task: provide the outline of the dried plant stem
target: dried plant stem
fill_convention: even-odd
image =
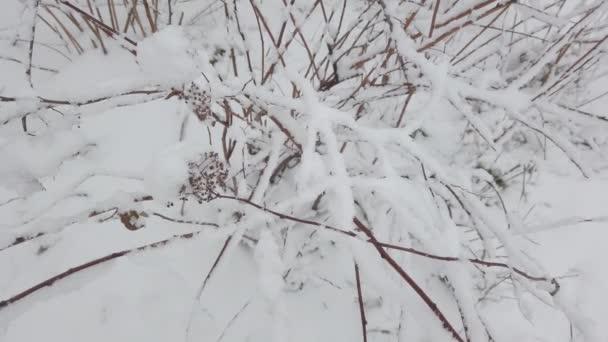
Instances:
[[[232,238],[231,234],[225,241],[221,249],[213,263],[211,267],[200,286],[198,290],[195,299],[196,299],[193,307],[190,313],[186,330],[186,339],[188,340],[193,321],[195,307],[198,303],[206,286],[214,271],[219,263],[227,248]]]
[[[131,39],[127,37],[123,36],[117,31],[103,22],[82,10],[68,1],[64,0],[61,0],[60,3],[75,11],[81,15],[84,19],[92,22],[101,29],[109,36],[115,39],[121,38],[126,42],[130,44],[131,48],[124,47],[133,54],[136,54],[135,50],[132,48],[137,46],[137,43]]]
[[[370,241],[374,246],[380,255],[406,282],[410,286],[429,308],[442,324],[444,328],[451,334],[454,339],[460,342],[464,342],[464,339],[460,336],[455,328],[426,292],[386,251],[378,242],[369,228],[366,227],[358,218],[354,218],[353,221],[357,227],[365,233],[369,237]]]
[[[227,248],[232,238],[231,234],[225,241],[222,247],[210,269],[197,292],[197,296],[196,297],[199,301],[206,286],[214,271],[219,263]]]
[[[435,28],[437,15],[440,5],[440,0],[436,0],[435,3],[433,11],[433,14],[429,31],[429,38],[432,38],[433,32]]]
[[[40,5],[40,0],[33,0],[33,11],[31,28],[29,45],[28,52],[28,61],[25,72],[27,77],[28,82],[32,88],[33,87],[32,76],[32,68],[33,54],[35,38],[35,34],[37,25],[38,10]]]
[[[13,304],[44,288],[51,286],[60,280],[103,263],[126,255],[144,251],[150,249],[158,248],[166,245],[176,240],[183,239],[190,239],[202,232],[199,231],[195,232],[177,235],[160,241],[132,249],[128,249],[110,254],[93,260],[69,269],[59,274],[45,280],[5,300],[0,301],[0,310],[5,309],[8,305]]]
[[[378,241],[373,241],[369,238],[366,242],[379,245],[380,247],[397,250],[432,259],[440,261],[457,262],[467,261],[471,263],[488,267],[496,267],[508,269],[529,280],[536,281],[548,281],[555,285],[556,289],[551,294],[556,294],[559,287],[555,279],[541,276],[533,276],[522,270],[511,266],[505,263],[488,261],[472,258],[466,259],[454,257],[440,256],[425,252],[412,248],[404,247]],[[255,203],[245,198],[223,195],[216,195],[220,198],[235,200],[253,207],[283,219],[298,223],[325,228],[354,238],[359,237],[356,233],[352,231],[335,227],[311,220],[299,218],[272,210]]]
[[[362,327],[363,341],[367,342],[367,328],[366,330],[367,323],[362,295],[361,283],[360,278],[359,269],[357,263],[354,263],[355,274],[357,290],[359,307],[361,322]]]
[[[366,242],[371,243],[392,268],[396,270],[417,293],[442,322],[447,330],[451,332],[458,341],[462,341],[451,325],[435,304],[417,284],[386,252],[384,248],[394,249],[441,261],[462,261],[463,259],[435,255],[413,249],[380,242],[374,237],[370,229],[363,225],[359,219],[354,217],[353,221],[357,227],[366,234],[368,238]],[[45,287],[53,285],[57,281],[101,263],[138,251],[163,246],[174,240],[184,238],[191,238],[202,231],[179,235],[154,243],[137,248],[117,252],[94,260],[65,271],[0,302],[0,309],[8,305],[16,302]],[[295,217],[268,209],[247,199],[223,195],[216,195],[220,198],[236,200],[286,220],[313,226],[322,227],[341,233],[354,238],[359,236],[351,231],[325,225],[315,221]],[[550,281],[556,288],[550,293],[554,295],[559,289],[559,285],[555,279],[549,279],[545,277],[538,277],[532,276],[523,271],[503,263],[486,261],[475,259],[465,259],[472,263],[489,267],[507,268],[520,275],[530,280],[539,281]],[[230,239],[228,238],[214,265],[218,262]],[[100,214],[102,212],[92,212],[91,216]],[[163,218],[167,218],[161,215],[155,215]],[[147,200],[148,196],[143,198]]]

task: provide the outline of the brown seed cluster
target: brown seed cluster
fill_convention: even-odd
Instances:
[[[211,118],[212,115],[211,110],[211,98],[208,93],[195,83],[191,83],[184,87],[184,91],[180,94],[180,98],[184,100],[185,102],[197,117],[201,121],[205,121]]]
[[[189,195],[194,196],[199,203],[208,202],[218,197],[218,189],[225,190],[228,171],[224,163],[220,158],[218,153],[214,152],[206,152],[200,156],[199,160],[188,163],[189,171],[188,184],[183,186],[181,191],[182,199],[187,200]]]

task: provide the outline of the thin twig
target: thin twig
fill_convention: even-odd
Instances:
[[[222,331],[220,335],[217,340],[217,342],[221,342],[228,330],[234,323],[239,316],[243,313],[250,304],[252,300],[250,298],[241,308],[231,319],[227,324],[225,328]]]
[[[354,265],[357,288],[359,307],[361,322],[362,327],[363,341],[367,342],[367,328],[366,330],[367,323],[363,301],[362,294],[360,278],[359,269],[357,264],[355,261]]]
[[[225,241],[212,266],[203,281],[198,291],[197,292],[197,300],[201,300],[200,299],[205,288],[215,269],[219,263],[226,250],[226,249],[232,238],[231,234]]]
[[[533,276],[522,270],[511,266],[505,263],[481,260],[472,258],[468,259],[464,259],[455,257],[441,256],[429,253],[412,248],[395,245],[378,241],[373,241],[369,238],[363,241],[373,244],[376,244],[381,247],[405,252],[423,257],[440,261],[455,262],[467,262],[488,267],[495,267],[509,269],[523,277],[533,281],[545,281],[553,283],[554,279],[540,276]],[[248,199],[225,195],[216,195],[220,198],[228,199],[238,201],[278,217],[282,219],[307,225],[325,228],[344,235],[355,238],[361,238],[358,234],[350,230],[344,229],[321,223],[316,221],[300,218],[275,211],[255,203]],[[555,291],[551,293],[557,293]]]
[[[190,339],[189,338],[191,329],[194,317],[194,312],[199,302],[203,292],[206,286],[214,271],[225,252],[228,245],[232,238],[231,234],[225,241],[222,247],[215,260],[200,286],[197,292],[195,299],[195,303],[194,303],[190,313],[187,326],[185,331],[186,335],[186,340]]]
[[[433,32],[435,28],[437,15],[440,5],[440,0],[436,0],[435,3],[432,18],[430,27],[429,32],[429,38],[432,38]]]
[[[133,47],[137,47],[137,43],[128,37],[122,35],[117,31],[110,27],[106,24],[82,10],[76,6],[65,0],[61,0],[60,3],[79,13],[84,18],[91,21],[105,32],[109,36],[116,39],[121,38],[128,43]],[[136,51],[131,48],[124,47],[133,54],[136,54]]]
[[[31,87],[33,87],[32,76],[32,65],[33,55],[35,36],[39,5],[40,5],[40,0],[34,0],[34,4],[31,28],[31,35],[29,44],[28,57],[28,61],[25,73],[26,73],[27,79]]]
[[[5,300],[0,301],[0,311],[9,305],[13,304],[46,287],[49,287],[53,285],[57,282],[72,275],[108,261],[130,254],[138,252],[142,252],[148,249],[158,248],[166,245],[175,240],[182,239],[190,239],[200,234],[202,232],[200,231],[176,235],[169,238],[156,242],[132,249],[128,249],[113,253],[93,260],[69,269],[63,272],[45,280]]]
[[[354,218],[353,221],[358,228],[366,234],[382,258],[397,272],[425,303],[442,324],[444,328],[451,334],[454,339],[460,342],[464,342],[464,339],[459,334],[453,325],[449,321],[437,305],[428,295],[424,290],[386,251],[378,242],[369,228],[366,227],[358,218]]]

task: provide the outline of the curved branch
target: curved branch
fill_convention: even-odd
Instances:
[[[559,286],[554,278],[531,275],[520,269],[501,262],[486,261],[472,258],[466,259],[462,258],[436,255],[412,248],[400,246],[383,242],[377,240],[373,241],[368,235],[368,239],[364,241],[384,248],[398,250],[404,252],[439,261],[454,262],[458,262],[467,261],[471,263],[487,267],[495,267],[508,269],[529,280],[536,281],[548,281],[557,287],[550,293],[553,295],[558,292]],[[282,219],[311,226],[329,229],[335,232],[343,234],[353,238],[360,238],[359,235],[352,231],[328,225],[315,221],[292,216],[269,209],[261,205],[254,203],[248,199],[225,195],[216,195],[220,198],[235,200],[253,207],[278,217]]]

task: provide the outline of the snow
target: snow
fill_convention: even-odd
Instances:
[[[148,81],[154,84],[164,84],[174,86],[193,79],[197,76],[196,68],[193,60],[189,52],[190,44],[182,27],[176,26],[167,26],[160,31],[140,42],[137,47],[137,61]]]
[[[258,264],[259,272],[259,284],[261,292],[262,292],[268,301],[273,302],[281,293],[284,285],[281,275],[283,268],[279,253],[278,247],[271,233],[264,229],[261,233],[254,255]]]
[[[441,325],[439,310],[463,341],[606,341],[608,271],[604,267],[608,193],[608,135],[601,119],[608,97],[598,97],[608,83],[604,47],[594,50],[586,67],[564,76],[607,30],[601,24],[607,5],[599,0],[581,6],[567,0],[561,8],[520,3],[485,16],[494,5],[480,0],[442,0],[432,40],[427,37],[436,3],[340,1],[285,4],[265,1],[215,3],[202,1],[154,2],[133,6],[135,20],[118,1],[115,23],[109,1],[97,3],[99,20],[120,32],[113,38],[75,14],[81,30],[61,12],[66,4],[41,2],[36,30],[31,85],[26,74],[33,8],[18,0],[7,0],[0,14],[0,297],[0,341],[329,341],[451,341],[454,336]],[[354,218],[366,225],[390,257],[380,255]],[[192,112],[199,105],[209,106],[211,114],[203,119]],[[544,93],[563,75],[565,80],[555,94]],[[194,84],[205,91],[205,99],[186,91]],[[197,175],[206,199],[193,195]],[[428,43],[453,30],[459,31],[429,47]],[[359,300],[367,320],[363,337]],[[70,38],[50,13],[65,21]],[[86,3],[69,1],[87,13]],[[227,178],[218,177],[217,168],[227,171]],[[43,282],[67,271],[50,285]],[[527,51],[531,65],[519,59]],[[101,264],[79,269],[108,256]],[[360,274],[360,284],[355,279],[355,263]],[[540,78],[552,66],[548,80]],[[411,279],[395,272],[400,267]],[[403,30],[410,12],[412,23]]]
[[[107,55],[98,50],[92,50],[74,58],[71,62],[60,68],[58,73],[53,76],[41,86],[40,93],[50,98],[65,98],[76,101],[87,99],[93,97],[99,97],[118,94],[146,85],[142,73],[138,70],[136,62],[131,54],[123,50],[111,50]],[[85,82],[80,82],[81,77],[86,74]],[[109,57],[113,63],[106,62]]]
[[[258,285],[262,294],[268,303],[274,326],[272,333],[272,341],[277,342],[289,340],[288,329],[286,318],[289,317],[282,295],[284,284],[282,276],[284,269],[279,253],[279,248],[271,233],[267,230],[263,230],[260,235],[254,254],[258,267]]]
[[[34,175],[34,174],[22,165],[20,161],[13,156],[8,154],[4,155],[0,154],[0,158],[4,161],[0,169],[0,179],[1,181],[0,186],[6,190],[12,192],[17,196],[21,197],[29,195],[42,190],[43,186]]]
[[[198,153],[196,146],[182,142],[166,148],[158,153],[149,164],[144,172],[144,187],[146,191],[159,200],[176,200],[182,187],[187,181],[188,177],[188,162],[194,159]]]

